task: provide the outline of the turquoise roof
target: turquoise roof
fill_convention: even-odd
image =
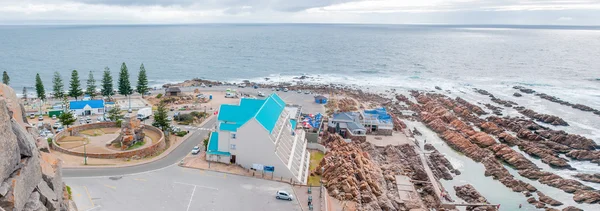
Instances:
[[[217,132],[211,132],[211,134],[208,145],[207,150],[207,154],[228,155],[226,156],[230,156],[229,155],[231,154],[228,152],[226,152],[218,151],[218,145],[219,133]]]
[[[293,119],[290,119],[290,122],[292,127],[292,131],[295,130],[297,125],[297,121]]]
[[[255,117],[256,119],[265,129],[271,133],[276,123],[279,118],[279,116],[284,109],[286,105],[279,102],[283,102],[276,94],[272,94],[269,98],[267,98],[263,106],[258,112]]]
[[[284,102],[280,97],[275,94],[272,94],[265,100],[244,98],[240,100],[240,105],[221,105],[218,116],[219,126],[220,130],[230,131],[234,132],[249,120],[255,118],[265,129],[271,133],[279,117],[285,106]]]

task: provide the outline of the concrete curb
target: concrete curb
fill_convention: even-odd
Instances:
[[[137,163],[122,165],[114,164],[116,165],[106,166],[63,166],[63,169],[102,169],[113,168],[130,167],[148,164],[159,160],[165,157],[178,147],[184,142],[188,141],[188,140],[191,136],[192,133],[190,133],[187,138],[179,142],[175,145],[172,145],[164,151],[159,155],[149,160]],[[210,115],[212,116],[208,118],[201,124],[200,124],[199,128],[203,128],[205,126],[207,122],[211,121],[215,116],[216,115]],[[201,130],[198,130],[194,132],[197,132]]]

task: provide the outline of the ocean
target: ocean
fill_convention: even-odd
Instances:
[[[459,96],[474,102],[490,102],[488,98],[474,93],[473,88],[484,89],[501,98],[511,100],[538,112],[560,116],[572,125],[560,129],[588,137],[600,144],[600,117],[595,115],[546,101],[534,96],[513,97],[513,85],[521,85],[555,96],[573,103],[581,103],[600,110],[600,27],[502,26],[437,26],[415,25],[346,25],[324,24],[204,24],[198,25],[71,26],[0,26],[0,71],[7,71],[11,78],[11,85],[19,92],[22,87],[33,87],[35,74],[39,73],[45,83],[46,89],[50,90],[53,73],[58,70],[66,84],[72,70],[77,69],[83,84],[90,70],[99,82],[104,67],[109,67],[116,78],[122,61],[127,64],[134,85],[141,62],[145,65],[151,85],[155,86],[197,78],[234,82],[245,80],[271,83],[288,82],[301,75],[309,76],[304,83],[334,83],[352,85],[366,90],[382,92],[391,88],[403,91],[411,89],[432,90],[437,86],[450,91],[452,96]],[[523,210],[533,209],[520,194],[514,193],[490,178],[484,178],[482,167],[466,169],[466,165],[480,165],[451,150],[436,145],[465,175],[444,185],[471,183],[490,201],[503,204],[502,210],[511,210],[521,203],[525,206]],[[546,194],[567,204],[586,209],[597,209],[598,205],[580,205],[573,202],[570,194],[532,181],[536,187],[540,186]],[[571,162],[579,171],[589,173],[600,172],[600,166],[586,162]],[[557,174],[571,178],[573,171],[555,170]],[[599,189],[600,185],[584,183]],[[434,138],[426,138],[436,144]]]

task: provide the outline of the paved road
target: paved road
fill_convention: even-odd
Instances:
[[[65,182],[71,187],[73,199],[77,205],[79,210],[86,211],[122,210],[137,211],[169,210],[176,211],[207,210],[301,210],[297,200],[291,201],[279,200],[275,198],[276,191],[281,190],[292,192],[292,187],[288,184],[254,178],[180,167],[175,165],[157,171],[120,177],[99,177],[65,178]]]
[[[209,131],[205,130],[196,130],[192,135],[162,159],[145,164],[129,167],[107,168],[64,168],[63,173],[64,177],[85,177],[108,176],[132,174],[150,171],[163,168],[177,163],[189,153],[194,146],[201,144],[203,139],[208,136]],[[208,129],[214,127],[217,118],[212,118],[202,127]]]

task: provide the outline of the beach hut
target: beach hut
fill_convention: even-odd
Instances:
[[[327,98],[325,96],[319,95],[320,96],[315,96],[315,103],[320,104],[326,104],[327,102]]]
[[[181,93],[181,91],[179,87],[173,86],[174,87],[170,87],[165,90],[165,95],[168,96],[179,96]]]

